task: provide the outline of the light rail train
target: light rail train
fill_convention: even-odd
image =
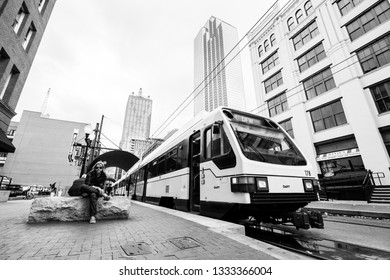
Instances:
[[[196,117],[132,167],[123,178],[115,183],[116,187],[126,185],[131,186],[134,191],[133,199],[185,211],[194,211],[206,216],[223,219],[253,217],[259,222],[292,223],[295,227],[307,229],[311,227],[324,228],[321,213],[303,211],[302,208],[312,201],[317,201],[316,182],[309,163],[289,135],[275,122],[270,119],[252,114],[224,107],[219,107],[213,111]]]

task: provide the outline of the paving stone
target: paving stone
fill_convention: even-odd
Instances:
[[[161,260],[186,259],[200,260],[227,259],[272,259],[272,257],[215,232],[200,224],[171,215],[137,204],[132,204],[131,218],[124,220],[98,220],[96,224],[92,225],[86,222],[31,224],[27,223],[28,210],[30,201],[13,201],[0,206],[0,259],[71,259],[94,260],[103,259],[126,260],[146,260],[150,259]],[[151,252],[145,255],[133,256],[127,256],[122,246],[130,242],[143,242],[151,247]],[[169,241],[188,238],[196,241],[200,245],[192,248],[179,248]],[[7,212],[12,214],[2,215],[1,209],[6,207]]]

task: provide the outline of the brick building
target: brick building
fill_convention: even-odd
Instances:
[[[21,117],[14,134],[13,143],[16,149],[14,153],[9,153],[2,167],[0,164],[0,174],[12,178],[12,182],[16,184],[27,185],[42,185],[48,187],[51,183],[55,182],[58,189],[69,187],[75,179],[79,178],[82,162],[85,155],[85,138],[84,127],[88,124],[76,122],[48,118],[37,112],[24,110]]]
[[[15,148],[5,134],[9,125],[10,121],[15,115],[15,110],[29,72],[51,14],[57,0],[0,0],[0,153],[14,152]]]

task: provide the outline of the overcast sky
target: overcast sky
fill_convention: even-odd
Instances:
[[[40,111],[48,89],[52,88],[46,111],[52,118],[80,122],[91,123],[93,127],[105,116],[102,132],[118,145],[121,137],[125,111],[128,95],[142,88],[144,96],[149,96],[153,101],[151,135],[155,132],[190,94],[194,88],[194,72],[193,68],[194,54],[194,38],[210,17],[214,16],[236,27],[241,39],[275,1],[271,0],[114,0],[58,0],[53,11],[16,109],[17,115],[13,120],[19,121],[23,110]],[[253,109],[255,105],[254,89],[249,59],[249,48],[242,50],[242,60],[247,103],[247,109]],[[193,106],[190,105],[183,114],[178,117],[162,132],[154,137],[164,137],[167,131],[179,127],[192,117]],[[106,146],[110,146],[106,140]]]

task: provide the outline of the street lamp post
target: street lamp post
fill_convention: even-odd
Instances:
[[[86,170],[86,161],[88,153],[88,149],[91,145],[92,140],[89,137],[93,130],[91,126],[89,124],[84,127],[85,137],[86,146],[85,147],[85,151],[84,153],[82,167],[81,165],[80,177],[80,179],[85,172]]]

